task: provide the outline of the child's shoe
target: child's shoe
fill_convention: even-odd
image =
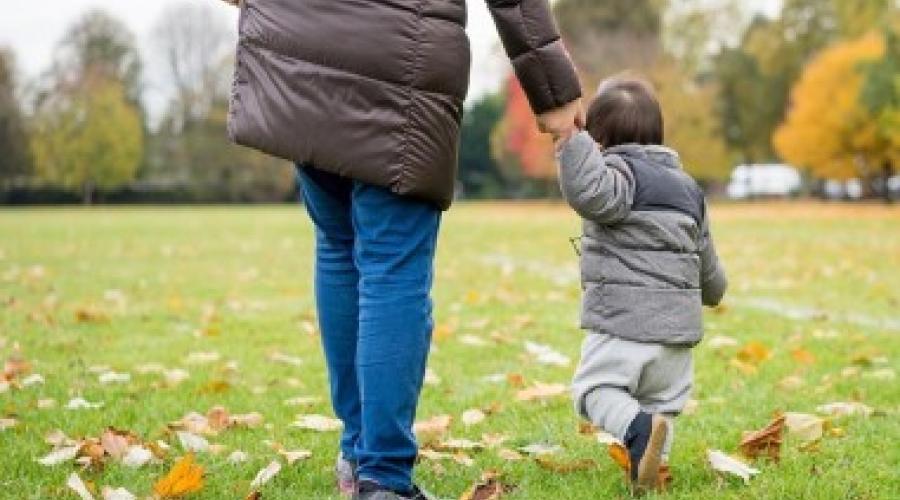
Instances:
[[[625,437],[625,445],[628,451],[630,467],[629,467],[632,492],[637,495],[641,495],[649,491],[657,489],[663,450],[668,431],[668,425],[666,419],[659,415],[652,415],[641,411],[630,424]]]

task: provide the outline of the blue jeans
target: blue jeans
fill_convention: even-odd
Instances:
[[[315,293],[334,411],[344,424],[340,447],[346,459],[357,462],[359,477],[397,491],[408,491],[412,486],[412,470],[418,451],[412,428],[425,371],[433,326],[430,292],[433,280],[433,263],[442,212],[428,203],[398,196],[386,189],[340,177],[308,166],[298,166],[303,198],[316,230]]]

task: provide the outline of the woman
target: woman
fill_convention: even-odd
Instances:
[[[460,123],[467,88],[470,62],[465,0],[244,0],[241,4],[236,72],[228,129],[233,141],[297,162],[305,202],[316,229],[316,299],[334,410],[344,424],[337,470],[341,492],[366,500],[428,498],[411,480],[417,449],[412,427],[431,340],[433,263],[441,215],[452,203]],[[545,0],[487,0],[508,54],[544,131],[565,137],[584,124],[580,85]]]

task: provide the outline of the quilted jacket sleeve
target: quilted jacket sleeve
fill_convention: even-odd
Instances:
[[[727,289],[728,284],[726,274],[717,254],[712,236],[709,227],[707,211],[704,205],[704,215],[701,230],[701,240],[700,253],[701,267],[700,278],[702,301],[705,306],[715,306],[720,303]]]
[[[622,220],[630,213],[635,193],[635,180],[632,172],[625,162],[613,156],[605,157],[588,132],[580,132],[568,140],[557,153],[561,191],[568,204],[585,219],[601,224],[613,224]]]
[[[548,0],[486,0],[503,43],[534,112],[538,114],[558,108],[581,97],[581,87],[572,62],[563,44],[549,7]]]

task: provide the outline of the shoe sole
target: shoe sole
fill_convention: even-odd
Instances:
[[[651,434],[644,454],[638,466],[638,471],[637,478],[634,484],[635,493],[639,495],[656,489],[663,450],[666,441],[668,430],[668,425],[666,420],[662,417],[658,415],[654,415],[651,425]]]

